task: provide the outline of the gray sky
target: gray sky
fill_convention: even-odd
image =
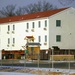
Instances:
[[[7,5],[10,5],[13,4],[13,5],[16,5],[16,7],[22,7],[25,6],[31,3],[37,3],[38,1],[40,1],[40,0],[0,0],[0,9],[2,9],[2,7],[8,6]],[[73,2],[72,3],[70,2],[69,4],[65,5],[60,4],[59,0],[45,0],[53,4],[53,5],[57,6],[58,8],[63,8],[63,7],[74,7],[75,8],[75,0],[73,0]],[[67,0],[62,0],[62,1],[67,1]],[[43,0],[41,0],[42,2]],[[72,0],[69,1],[72,1]]]

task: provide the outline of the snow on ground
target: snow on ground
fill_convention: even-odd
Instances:
[[[43,75],[44,72],[44,75],[50,75],[46,73],[54,72],[65,73],[60,75],[64,75],[67,74],[67,75],[71,74],[75,74],[75,69],[66,69],[52,68],[39,68],[25,67],[16,67],[12,66],[14,67],[8,66],[10,67],[6,66],[2,66],[1,68],[0,66],[0,75],[35,75],[39,73],[41,74],[39,75]],[[35,72],[36,72],[36,73],[35,74]],[[55,74],[54,73],[54,75],[55,75]]]
[[[37,75],[35,74],[24,73],[12,72],[0,72],[0,75]]]

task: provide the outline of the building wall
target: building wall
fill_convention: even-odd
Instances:
[[[51,18],[49,19],[50,27],[50,32],[49,30],[50,34],[49,36],[50,38],[50,46],[52,49],[52,46],[57,46],[61,49],[75,49],[75,9],[69,8],[71,9],[68,9],[59,13],[54,15],[48,18]],[[56,20],[61,20],[61,26],[60,27],[56,27]],[[56,35],[61,35],[61,41],[60,42],[56,42]]]
[[[1,48],[1,25],[0,27],[0,50]]]
[[[42,19],[41,17],[41,19],[37,19],[31,20],[13,22],[8,23],[0,24],[1,30],[1,35],[0,33],[1,39],[0,37],[1,40],[0,47],[1,45],[0,50],[4,49],[7,50],[18,50],[22,49],[22,45],[23,47],[26,43],[26,40],[23,39],[27,36],[32,36],[33,35],[35,39],[35,42],[40,42],[38,40],[38,36],[42,37],[41,38],[41,43],[40,41],[41,47],[41,49],[48,49],[48,42],[49,37],[48,39],[49,31],[48,29],[49,27],[47,23],[47,27],[45,27],[45,20],[49,21],[48,20],[47,18]],[[39,20],[41,22],[41,26],[39,29],[38,24]],[[36,28],[32,28],[32,25],[33,21],[35,23],[35,27]],[[45,34],[46,36],[47,34],[47,42],[45,42]],[[27,23],[29,23],[29,29],[27,29],[26,25],[27,27]],[[10,29],[8,32],[8,24]],[[13,31],[13,24],[15,27]],[[13,37],[15,41],[13,44]],[[10,40],[8,44],[8,38]],[[44,45],[44,43],[46,43],[47,45]],[[46,28],[46,29],[45,31],[44,28]],[[28,32],[25,31],[28,30]],[[31,30],[33,29],[34,31]]]

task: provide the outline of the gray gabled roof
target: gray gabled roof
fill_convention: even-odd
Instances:
[[[35,42],[31,43],[33,42],[29,43],[26,44],[28,45],[35,45],[40,46],[42,44]]]

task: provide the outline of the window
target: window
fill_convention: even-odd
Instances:
[[[32,22],[32,28],[34,28],[34,22]]]
[[[56,42],[61,42],[61,35],[56,35]]]
[[[61,20],[56,20],[56,27],[60,27],[61,25]]]
[[[10,38],[8,38],[8,44],[10,44]]]
[[[47,35],[45,35],[45,42],[47,42]]]
[[[45,20],[45,27],[47,27],[47,20]]]
[[[41,42],[41,36],[38,36],[38,41]]]
[[[8,31],[10,31],[10,26],[8,24]]]
[[[0,27],[0,35],[1,33],[1,25]]]
[[[1,38],[0,40],[0,45],[1,43]]]
[[[38,26],[40,29],[41,25],[40,20],[38,23]]]
[[[15,43],[15,38],[13,38],[13,43]]]
[[[29,23],[27,23],[27,27],[25,28],[29,29]]]
[[[15,30],[15,25],[13,25],[13,30]]]
[[[0,32],[1,30],[1,25],[0,27]]]

